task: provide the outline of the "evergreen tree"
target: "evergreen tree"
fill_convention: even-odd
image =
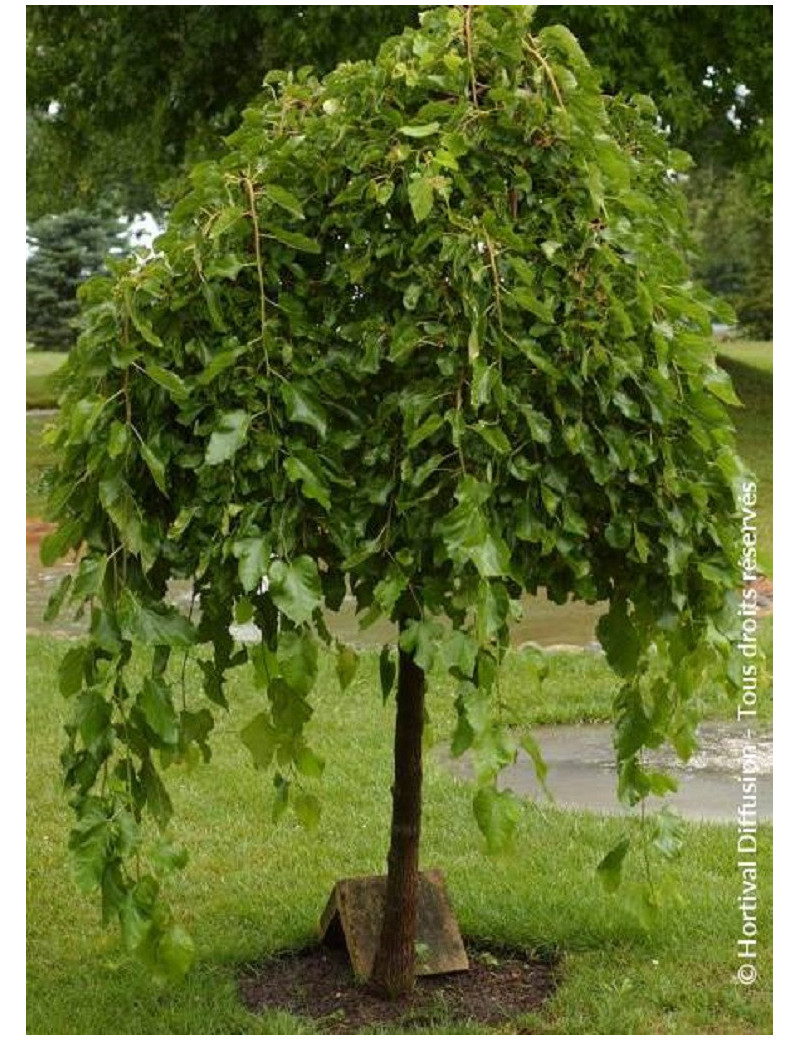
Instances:
[[[103,270],[107,254],[122,254],[127,250],[124,244],[125,232],[115,217],[105,214],[92,214],[76,209],[64,213],[42,217],[28,226],[27,241],[29,250],[26,275],[26,331],[28,342],[42,350],[68,351],[76,339],[76,321],[78,313],[77,289],[86,278]]]

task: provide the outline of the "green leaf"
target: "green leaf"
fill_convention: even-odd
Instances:
[[[151,363],[146,366],[147,375],[155,382],[166,390],[172,398],[180,402],[184,400],[189,396],[189,392],[183,380],[176,374],[155,364]]]
[[[317,755],[307,746],[303,746],[297,753],[295,757],[295,763],[300,774],[313,779],[319,779],[323,774],[325,766],[324,759]]]
[[[631,519],[626,516],[618,515],[613,517],[609,524],[605,526],[604,536],[609,545],[617,549],[625,549],[630,545],[633,531]]]
[[[442,414],[428,416],[426,420],[417,428],[408,440],[408,446],[409,450],[416,447],[439,429],[443,424],[445,420]]]
[[[39,556],[42,563],[45,567],[49,567],[56,563],[70,549],[74,547],[80,536],[81,526],[78,521],[69,521],[59,526],[57,530],[45,536],[41,541]]]
[[[290,421],[305,424],[315,429],[321,438],[325,437],[327,426],[327,417],[324,409],[319,401],[309,390],[290,383],[282,383],[281,391]]]
[[[296,456],[291,454],[284,462],[284,468],[290,480],[301,482],[302,492],[305,497],[318,501],[328,512],[331,507],[330,491],[327,485],[323,482],[323,478],[320,472],[312,470],[311,466]]]
[[[472,326],[469,333],[467,342],[468,350],[468,360],[473,365],[478,359],[480,355],[481,345],[481,338],[477,326]]]
[[[511,444],[507,436],[499,426],[490,425],[484,422],[479,422],[470,428],[480,435],[489,446],[496,452],[501,455],[508,455],[512,449]]]
[[[66,652],[60,663],[58,672],[60,693],[65,697],[70,697],[80,692],[83,686],[87,653],[86,647],[78,646],[70,649]]]
[[[550,443],[552,427],[550,421],[546,416],[527,405],[523,405],[521,409],[526,421],[531,437],[534,442],[541,443],[546,445]]]
[[[678,784],[674,777],[667,774],[656,771],[649,771],[647,775],[649,783],[650,793],[658,797],[662,797],[667,794],[676,792],[678,789]]]
[[[175,872],[184,868],[188,862],[189,856],[185,847],[167,839],[161,839],[156,845],[152,855],[152,861],[157,875],[161,875]]]
[[[438,132],[440,128],[439,122],[435,122],[419,125],[406,125],[399,128],[398,132],[410,138],[422,138],[430,136]]]
[[[241,343],[215,353],[209,362],[197,377],[197,383],[202,386],[210,385],[220,374],[233,366],[246,349]]]
[[[108,561],[105,556],[84,556],[81,561],[72,586],[72,599],[80,601],[98,595],[102,588]]]
[[[501,576],[507,573],[510,565],[510,556],[508,548],[503,540],[492,532],[487,530],[483,538],[465,546],[467,554],[474,564],[479,574],[483,577]]]
[[[706,375],[704,379],[704,383],[707,389],[717,398],[727,404],[735,406],[742,406],[742,402],[736,393],[732,383],[730,375],[722,369],[715,368]]]
[[[210,230],[210,236],[213,240],[219,238],[244,218],[244,212],[240,207],[234,206],[229,206],[224,208],[217,213]]]
[[[101,482],[99,486],[99,499],[119,532],[125,547],[134,554],[143,553],[146,547],[140,509],[129,488],[119,477],[115,476]]]
[[[471,560],[482,577],[501,576],[507,574],[510,563],[510,552],[502,537],[491,528],[489,517],[483,506],[491,494],[491,486],[470,476],[460,479],[456,496],[459,504],[441,519],[435,529],[442,537],[452,558],[459,563],[463,559]]]
[[[271,765],[278,742],[277,735],[269,716],[266,712],[261,712],[252,719],[250,723],[240,731],[240,738],[252,755],[253,763],[256,769],[266,769]]]
[[[313,687],[316,678],[318,666],[318,645],[311,632],[287,630],[281,633],[277,654],[277,661],[281,676],[290,689],[301,696],[308,694]]]
[[[149,941],[153,932],[153,922],[150,908],[141,908],[132,897],[119,911],[121,929],[124,946],[129,952],[134,953],[150,948]]]
[[[110,458],[117,458],[124,453],[129,444],[131,439],[129,427],[125,424],[115,420],[111,425],[108,436],[108,453]]]
[[[199,660],[198,663],[203,674],[203,694],[212,702],[224,708],[228,707],[227,701],[224,694],[224,675],[222,667],[217,667],[214,661]]]
[[[530,759],[533,764],[538,783],[547,797],[552,801],[552,796],[546,784],[548,772],[548,766],[542,755],[538,741],[530,734],[525,734],[520,739],[519,743]]]
[[[146,757],[142,765],[140,776],[148,808],[161,829],[165,827],[171,818],[173,811],[172,804],[167,791],[150,758]]]
[[[422,291],[422,286],[418,283],[413,283],[406,288],[403,297],[403,302],[405,309],[412,311],[416,308]]]
[[[212,279],[224,278],[226,279],[235,280],[245,263],[233,253],[228,253],[222,256],[213,258],[206,266],[204,272],[207,278]]]
[[[606,654],[607,659],[612,668],[623,676],[629,676],[635,673],[640,652],[640,645],[638,633],[628,617],[624,603],[615,603],[611,608],[608,614],[601,618],[597,625],[597,636]]]
[[[195,712],[182,711],[180,715],[180,728],[181,732],[180,739],[181,746],[186,747],[193,744],[197,746],[202,753],[204,761],[208,762],[211,758],[211,749],[208,743],[208,738],[214,727],[214,717],[208,709],[205,708]],[[223,698],[222,707],[226,706]]]
[[[653,817],[653,833],[651,841],[654,848],[669,861],[677,859],[683,849],[685,825],[683,820],[675,812],[668,808],[664,808]]]
[[[202,285],[202,292],[214,330],[218,332],[226,332],[228,328],[220,306],[220,290],[216,283],[204,281]]]
[[[156,485],[164,495],[168,495],[166,480],[166,459],[159,457],[155,449],[146,443],[140,444],[140,452],[151,474]]]
[[[474,639],[466,633],[456,628],[441,641],[440,651],[442,663],[447,670],[456,672],[465,678],[470,677],[473,672],[477,655],[478,647]]]
[[[280,185],[266,183],[261,185],[261,191],[265,197],[294,216],[300,219],[304,219],[304,214],[301,202],[295,195]]]
[[[45,610],[43,616],[43,620],[47,623],[51,622],[57,618],[65,600],[71,589],[73,578],[71,574],[68,574],[63,577],[54,591],[50,596]]]
[[[138,699],[138,703],[147,724],[154,733],[167,745],[176,745],[178,741],[179,729],[170,689],[165,683],[149,678],[144,678],[142,690]]]
[[[250,655],[253,666],[255,685],[257,689],[267,689],[271,679],[279,675],[276,652],[271,651],[264,642],[251,646]]]
[[[625,894],[624,903],[629,911],[634,914],[642,928],[647,931],[651,931],[659,921],[659,906],[652,886],[645,881],[632,886]]]
[[[118,653],[121,648],[121,635],[116,618],[112,612],[102,607],[94,607],[91,614],[90,629],[92,640],[98,647],[114,655]]]
[[[246,440],[250,422],[250,416],[242,410],[223,413],[219,418],[206,450],[205,457],[206,464],[211,466],[218,465],[232,458],[237,451],[243,446]]]
[[[521,815],[521,806],[516,796],[508,789],[499,791],[493,786],[484,786],[479,789],[473,798],[473,811],[479,827],[486,840],[489,853],[494,855],[509,851],[513,843],[514,834]]]
[[[105,926],[115,919],[126,902],[128,897],[128,888],[122,875],[119,865],[115,860],[107,863],[102,875],[101,884],[101,896],[102,922]]]
[[[516,303],[525,310],[532,314],[541,322],[545,324],[552,324],[554,320],[551,305],[536,298],[531,289],[525,286],[517,286],[512,290],[511,295]]]
[[[109,860],[110,830],[110,822],[102,808],[98,806],[95,799],[81,814],[69,837],[69,846],[79,887],[84,890],[92,889],[101,883]]]
[[[380,205],[385,206],[391,198],[394,192],[394,183],[391,181],[386,181],[375,188],[375,196],[376,200]]]
[[[414,218],[417,223],[422,221],[430,214],[433,204],[433,188],[430,180],[421,177],[410,182],[408,188],[408,194]]]
[[[630,848],[630,840],[625,838],[612,848],[601,861],[596,868],[598,874],[606,891],[613,892],[619,888],[622,877],[622,866]]]
[[[321,607],[323,602],[321,585],[317,566],[309,556],[300,556],[288,564],[280,560],[273,560],[269,567],[270,596],[278,608],[288,617],[297,624],[303,624],[311,620],[315,610]]]
[[[510,602],[508,593],[504,586],[498,582],[484,582],[480,583],[478,590],[477,609],[478,635],[481,642],[495,639],[503,630],[506,625],[510,609]]]
[[[240,581],[245,592],[254,591],[267,573],[269,565],[271,552],[269,545],[264,537],[248,537],[235,540],[232,547],[234,556],[238,561],[238,572]]]
[[[408,622],[399,637],[399,645],[407,654],[413,654],[415,663],[425,672],[431,672],[435,663],[443,631],[442,625],[432,619],[428,618],[422,621],[415,620]]]
[[[192,938],[180,925],[173,923],[166,930],[158,941],[157,951],[156,974],[165,978],[170,981],[177,982],[184,978],[192,966],[196,956],[194,944]]]
[[[341,690],[345,691],[353,680],[357,671],[359,662],[359,656],[353,648],[345,644],[339,643],[337,648],[336,671]]]
[[[119,620],[123,636],[131,641],[148,645],[162,645],[180,648],[188,648],[198,641],[197,631],[191,622],[175,608],[162,604],[155,608],[145,607],[129,589],[124,591],[120,600]]]
[[[263,229],[265,235],[271,237],[297,251],[312,254],[321,254],[321,247],[318,242],[304,235],[294,232],[287,231],[281,228],[270,225]]]
[[[151,323],[138,309],[139,300],[135,296],[130,302],[131,304],[129,310],[131,321],[146,343],[158,348],[163,346],[163,342],[153,329]]]
[[[321,813],[321,808],[318,799],[313,795],[303,792],[297,792],[292,799],[292,804],[296,817],[303,827],[309,830],[314,830],[318,825]]]

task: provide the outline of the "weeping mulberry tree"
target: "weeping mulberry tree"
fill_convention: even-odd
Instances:
[[[69,360],[50,510],[61,525],[42,547],[45,561],[78,550],[81,560],[50,606],[87,605],[89,636],[65,654],[59,685],[75,708],[62,761],[77,818],[70,841],[85,881],[100,888],[105,919],[119,918],[126,944],[163,973],[180,973],[191,961],[191,942],[160,897],[157,878],[184,859],[168,842],[144,842],[152,822],[165,829],[172,813],[165,774],[212,754],[209,741],[231,667],[249,667],[264,705],[241,733],[257,767],[274,771],[276,805],[312,819],[320,807],[293,779],[319,775],[322,763],[304,736],[320,651],[334,653],[343,688],[358,667],[356,653],[333,639],[324,621],[351,589],[364,625],[384,616],[396,624],[397,648],[381,652],[381,685],[396,698],[395,774],[385,917],[372,982],[389,995],[407,991],[413,982],[425,679],[437,662],[453,675],[454,752],[472,748],[479,764],[474,812],[491,848],[503,844],[517,809],[495,778],[519,751],[493,715],[494,688],[520,598],[525,592],[608,604],[597,635],[622,682],[614,707],[620,796],[632,805],[670,783],[646,768],[642,751],[668,741],[686,756],[693,746],[692,690],[711,671],[725,668],[729,650],[721,619],[733,579],[736,460],[724,402],[735,400],[727,378],[715,365],[710,332],[711,303],[687,283],[685,207],[672,179],[685,158],[672,154],[648,98],[606,98],[574,38],[561,26],[530,33],[531,8],[446,8],[426,11],[420,28],[386,42],[376,61],[342,65],[324,79],[270,73],[264,99],[247,111],[222,160],[197,165],[151,260],[124,263],[84,288],[85,328]],[[188,617],[168,602],[170,579],[190,581],[195,604]],[[230,626],[248,618],[259,632],[257,643],[238,645]],[[134,679],[129,664],[142,647],[152,655],[146,679]]]

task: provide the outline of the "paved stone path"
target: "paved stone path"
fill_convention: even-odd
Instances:
[[[772,729],[764,727],[750,731],[739,723],[704,723],[699,730],[699,748],[688,765],[681,764],[669,751],[648,752],[650,761],[674,775],[679,783],[679,791],[663,800],[686,818],[735,823],[742,796],[741,776],[743,763],[756,777],[758,820],[772,819],[773,784],[772,771]],[[549,769],[547,783],[556,803],[559,807],[618,814],[627,811],[617,800],[612,727],[607,724],[539,727],[534,731]],[[521,754],[518,763],[502,771],[500,785],[541,803],[544,797],[528,757]],[[468,754],[454,761],[444,749],[439,756],[459,777],[472,778]],[[654,806],[662,804],[662,799],[653,799]]]

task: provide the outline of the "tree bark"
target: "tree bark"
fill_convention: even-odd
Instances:
[[[396,722],[395,726],[393,802],[387,883],[381,937],[370,980],[372,989],[391,999],[411,992],[415,976],[415,948],[418,894],[418,869],[421,822],[422,768],[422,739],[424,720],[424,673],[414,662],[412,656],[399,649]]]

